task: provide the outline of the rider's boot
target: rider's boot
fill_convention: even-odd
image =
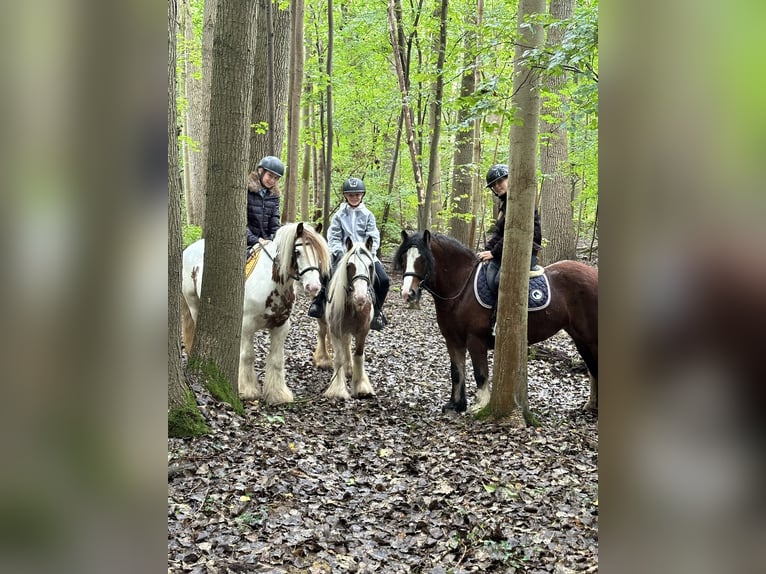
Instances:
[[[371,322],[370,329],[378,331],[382,331],[387,324],[387,320],[382,311],[383,310],[375,306],[374,310],[374,314]]]
[[[307,313],[309,317],[318,318],[323,317],[325,308],[326,298],[326,289],[324,285],[323,285],[319,292],[312,302],[309,308]]]

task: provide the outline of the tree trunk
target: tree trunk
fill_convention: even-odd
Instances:
[[[194,99],[200,97],[194,94],[194,86],[198,83],[193,81],[197,70],[191,55],[192,48],[195,44],[195,37],[189,4],[189,0],[182,0],[182,7],[181,22],[184,38],[184,64],[183,81],[179,82],[182,90],[182,96],[187,102],[182,123],[182,128],[184,136],[182,147],[184,171],[183,176],[183,191],[186,209],[186,223],[198,225],[202,222],[194,212],[195,206],[192,197],[192,181],[191,172],[196,169],[197,155],[193,156],[191,148],[194,138],[191,132],[193,130],[192,123],[198,126],[198,121],[193,118],[192,108]]]
[[[444,79],[443,75],[447,38],[447,20],[448,0],[441,0],[439,18],[440,23],[438,40],[435,47],[438,54],[437,61],[437,74],[433,90],[433,97],[430,111],[431,137],[429,157],[429,168],[423,208],[420,216],[419,227],[424,230],[431,226],[431,213],[435,192],[435,187],[440,184],[440,155],[439,151],[440,145],[441,121]]]
[[[289,70],[292,16],[290,9],[276,9],[280,2],[276,2],[273,6],[274,46],[274,61],[273,65],[274,75],[274,84],[273,91],[275,104],[274,109],[274,123],[273,130],[274,140],[273,155],[282,157],[284,151],[286,136],[286,120],[288,107],[287,103],[290,86]],[[292,200],[294,204],[294,194]]]
[[[293,0],[292,5],[293,12],[292,17],[291,36],[289,81],[287,122],[288,126],[287,163],[286,183],[283,187],[287,201],[284,216],[284,221],[296,221],[296,200],[298,193],[299,174],[307,174],[308,167],[304,165],[304,170],[298,171],[300,149],[301,107],[301,99],[304,68],[304,0]],[[305,221],[307,209],[307,198],[305,192],[301,196],[301,216]],[[288,200],[293,197],[293,201]]]
[[[190,170],[190,187],[187,198],[187,210],[192,215],[187,221],[192,224],[202,226],[205,220],[207,167],[209,146],[209,124],[210,114],[213,40],[215,28],[217,1],[211,0],[204,3],[203,20],[202,51],[202,73],[199,79],[191,77],[188,91],[190,98],[189,102],[190,114],[188,125],[188,135],[195,143],[195,149],[189,150],[190,162],[184,168]]]
[[[541,264],[547,265],[556,261],[576,258],[576,244],[573,221],[572,175],[569,167],[567,126],[566,115],[563,111],[565,100],[561,89],[566,83],[566,73],[559,76],[546,75],[545,86],[555,99],[551,106],[544,102],[541,114],[540,127],[541,136],[540,147],[540,158],[542,178],[540,197],[540,212],[544,234],[548,241],[546,247],[540,253]],[[573,0],[550,0],[550,14],[554,22],[572,17]],[[561,26],[550,26],[548,30],[547,43],[548,50],[555,51],[561,43],[564,31]],[[552,118],[548,122],[545,118]],[[556,96],[560,101],[556,102]]]
[[[181,215],[179,173],[176,103],[176,30],[177,8],[176,0],[169,0],[168,5],[168,116],[167,120],[168,138],[168,385],[168,436],[193,436],[202,434],[208,430],[198,410],[194,394],[184,380],[181,361],[180,334],[181,252]]]
[[[261,158],[268,155],[281,157],[285,136],[285,119],[287,107],[290,29],[290,10],[278,10],[267,0],[261,0],[257,5],[257,13],[254,46],[254,64],[252,109],[250,122],[256,126],[250,132],[249,172],[253,170]],[[274,14],[270,22],[269,13]],[[270,53],[273,49],[273,62]]]
[[[326,90],[327,98],[326,106],[327,130],[327,137],[325,141],[326,151],[325,155],[324,176],[324,229],[328,231],[330,220],[330,205],[332,180],[331,176],[333,144],[332,85],[332,66],[334,42],[334,33],[333,0],[328,0],[328,35],[327,58],[326,72],[327,76],[327,86]]]
[[[540,48],[544,40],[543,26],[530,18],[545,12],[545,0],[520,0],[517,33],[520,42],[516,46],[512,103],[516,120],[511,127],[508,194],[498,307],[496,357],[490,403],[490,409],[494,418],[510,417],[521,424],[529,418],[527,391],[527,335],[528,315],[527,311],[528,275],[533,233],[534,204],[537,187],[536,160],[540,109],[539,72],[531,68],[524,56],[525,50]]]
[[[303,148],[303,162],[301,174],[301,219],[304,221],[310,221],[314,222],[313,215],[310,210],[309,206],[311,202],[310,184],[311,174],[311,158],[312,150],[307,136]],[[308,102],[302,110],[303,115],[302,119],[303,129],[303,133],[307,135],[310,133],[311,125],[311,108]],[[308,100],[308,85],[306,85],[305,89]]]
[[[471,239],[471,231],[473,227],[475,218],[473,208],[475,173],[472,168],[474,155],[474,120],[470,119],[471,111],[466,105],[458,108],[457,123],[459,127],[456,137],[453,164],[453,186],[452,190],[453,208],[455,213],[450,222],[451,236],[467,246],[472,246]],[[475,34],[467,32],[464,42],[464,70],[461,82],[460,97],[466,98],[472,95],[475,89],[476,72],[474,51],[475,45]],[[466,29],[471,30],[476,24],[469,19]]]
[[[421,169],[415,144],[415,135],[413,129],[407,84],[406,85],[403,62],[400,57],[401,52],[398,40],[398,33],[394,10],[394,0],[389,0],[388,10],[389,28],[393,52],[393,58],[401,95],[401,105],[405,121],[406,137],[412,164],[415,184],[419,201],[418,219],[419,231],[426,228],[421,226],[424,222],[423,209],[425,205],[425,196]]]
[[[485,187],[478,182],[484,181],[478,177],[474,177],[472,181],[472,213],[484,213],[483,202],[484,195],[481,190]],[[481,143],[482,125],[482,121],[474,121],[473,140],[473,158],[472,162],[476,166],[480,165],[482,149]],[[469,245],[475,250],[479,250],[480,232],[480,227],[476,217],[472,217],[471,221]],[[484,3],[483,0],[477,0],[477,29],[481,29],[483,22]],[[478,56],[474,58],[475,69],[474,80],[476,84],[481,81],[478,69]],[[476,44],[476,54],[481,53],[481,36],[477,34],[475,38]]]
[[[213,52],[214,58],[211,92],[210,151],[207,182],[206,239],[204,259],[204,275],[201,291],[201,302],[193,353],[203,367],[208,368],[209,364],[236,389],[238,373],[244,285],[243,262],[245,250],[246,206],[243,183],[246,177],[249,146],[249,120],[251,108],[253,79],[252,28],[254,21],[255,3],[219,0]]]

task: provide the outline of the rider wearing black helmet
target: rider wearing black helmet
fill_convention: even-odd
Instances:
[[[500,199],[499,214],[495,226],[493,235],[487,243],[484,251],[478,252],[478,258],[484,261],[492,259],[499,267],[502,256],[508,184],[508,166],[504,164],[496,164],[489,169],[486,176],[486,187],[491,189],[494,195]],[[540,268],[538,264],[538,253],[541,246],[542,238],[540,217],[537,209],[534,211],[534,227],[532,251],[530,267],[530,275],[539,274]]]
[[[261,239],[271,240],[280,226],[280,206],[279,191],[277,185],[278,180],[284,175],[285,167],[281,160],[274,156],[265,156],[259,162],[255,171],[250,173],[247,188],[247,246],[251,247]]]
[[[492,284],[491,286],[496,293],[499,286],[499,269],[502,259],[508,184],[508,166],[504,164],[496,164],[489,169],[486,176],[486,187],[491,189],[494,195],[500,199],[499,214],[495,226],[493,235],[486,244],[484,251],[480,251],[477,255],[480,260],[489,262],[490,267],[487,271],[488,278]],[[541,222],[538,210],[534,210],[534,226],[532,252],[530,266],[530,276],[536,276],[542,274],[542,269],[538,264],[538,254],[542,241]],[[497,308],[495,304],[493,311],[493,336]]]
[[[380,234],[373,214],[362,202],[367,189],[364,183],[360,178],[350,177],[343,183],[342,190],[346,202],[333,216],[327,235],[329,248],[333,256],[334,265],[340,259],[345,251],[345,242],[348,237],[354,242],[365,242],[369,236],[373,241],[372,253],[375,258],[374,262],[376,275],[373,285],[375,295],[374,308],[374,314],[371,325],[372,330],[381,330],[388,323],[382,312],[382,307],[388,292],[390,281],[381,263],[376,256],[380,243]],[[317,296],[308,311],[309,316],[318,318],[323,315],[326,298],[324,287]]]

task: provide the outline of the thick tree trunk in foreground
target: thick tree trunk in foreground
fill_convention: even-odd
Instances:
[[[542,24],[529,24],[530,15],[545,13],[545,0],[520,0],[517,32],[520,39],[516,49],[516,63],[514,69],[514,93],[512,100],[518,122],[514,122],[510,132],[509,183],[498,307],[496,357],[490,404],[491,414],[496,418],[510,417],[522,426],[529,415],[527,392],[527,311],[528,277],[533,231],[534,204],[537,187],[536,162],[540,104],[539,71],[532,69],[522,55],[525,50],[542,46],[544,35]]]
[[[194,395],[184,379],[181,361],[180,334],[181,236],[181,217],[178,151],[175,81],[176,55],[176,29],[177,7],[176,0],[169,0],[168,5],[168,150],[168,430],[169,436],[191,436],[203,434],[207,428],[199,412]]]
[[[219,379],[226,379],[236,393],[238,373],[244,286],[243,266],[245,249],[246,203],[244,185],[247,169],[253,69],[252,62],[252,34],[254,3],[241,3],[234,0],[219,0],[213,52],[214,57],[211,93],[210,145],[207,182],[206,239],[200,309],[192,354],[203,368],[213,370]]]

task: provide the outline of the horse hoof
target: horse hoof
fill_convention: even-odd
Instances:
[[[375,397],[375,393],[374,392],[370,392],[368,393],[363,393],[357,394],[355,398],[359,399],[363,399],[367,400],[371,399]]]
[[[446,414],[447,413],[462,413],[466,411],[467,404],[456,404],[451,401],[442,407],[442,413]]]

